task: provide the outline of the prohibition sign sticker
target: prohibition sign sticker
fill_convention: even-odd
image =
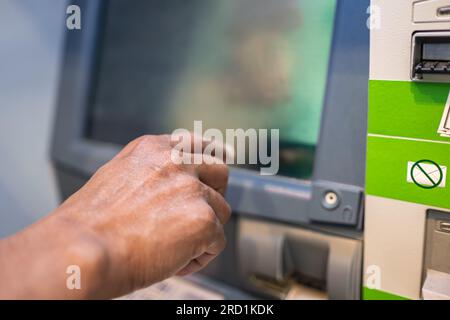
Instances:
[[[441,186],[444,180],[445,172],[446,168],[439,165],[435,162],[431,160],[421,160],[416,162],[411,166],[410,171],[410,179],[418,186],[424,189],[433,189]]]

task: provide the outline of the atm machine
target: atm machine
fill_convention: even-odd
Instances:
[[[450,163],[449,107],[450,101],[450,0],[415,1],[411,0],[372,0],[373,21],[371,32],[368,132],[364,246],[364,299],[450,299],[450,188],[447,173]]]
[[[234,211],[227,229],[228,247],[207,269],[187,280],[227,298],[302,298],[357,299],[362,298],[364,236],[367,240],[365,266],[378,265],[382,272],[380,292],[384,291],[412,298],[420,298],[421,287],[434,272],[449,272],[437,256],[446,244],[447,218],[443,212],[450,206],[445,188],[422,189],[406,181],[406,165],[424,158],[448,167],[448,138],[436,134],[438,118],[448,94],[448,84],[428,84],[429,76],[444,81],[447,75],[426,72],[428,57],[439,58],[444,47],[430,48],[425,57],[417,47],[424,43],[440,43],[450,26],[446,21],[446,10],[436,23],[426,7],[418,3],[414,24],[410,21],[411,1],[375,1],[383,10],[382,29],[373,31],[371,98],[368,171],[368,198],[365,204],[365,188],[370,30],[366,27],[369,0],[241,0],[237,1],[179,0],[73,0],[81,8],[81,30],[67,30],[52,151],[52,158],[63,200],[79,189],[99,167],[113,157],[125,143],[143,134],[163,134],[183,126],[190,130],[189,119],[198,115],[211,124],[280,128],[280,173],[275,176],[262,176],[253,168],[238,166],[231,168],[227,198]],[[379,137],[387,135],[413,138],[393,140]],[[364,298],[376,295],[365,285]],[[365,205],[368,210],[365,235],[363,231]],[[375,120],[389,118],[384,127]],[[397,157],[400,161],[391,167],[389,161]],[[433,140],[441,143],[425,143],[420,140]],[[389,178],[387,187],[380,181]],[[430,128],[429,132],[415,127]]]

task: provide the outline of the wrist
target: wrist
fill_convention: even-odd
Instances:
[[[106,282],[106,278],[109,268],[109,260],[107,252],[99,239],[91,233],[83,230],[82,226],[55,215],[51,215],[32,226],[15,235],[0,241],[0,255],[8,256],[8,260],[0,261],[0,297],[5,298],[36,299],[80,299],[109,298],[101,295]]]
[[[96,237],[89,233],[83,232],[79,232],[71,241],[67,246],[67,250],[65,250],[66,271],[66,286],[69,291],[69,295],[71,295],[75,298],[89,299],[108,298],[101,294],[108,285],[108,275],[110,271],[110,261],[107,249],[103,243]]]
[[[49,234],[50,241],[58,243],[56,251],[59,255],[58,260],[65,264],[60,266],[64,274],[64,286],[67,292],[63,295],[74,299],[89,299],[108,298],[101,295],[107,285],[107,280],[110,267],[110,259],[108,251],[103,239],[76,219],[72,220],[69,216],[62,212],[60,212],[55,215],[49,217],[47,221],[49,225],[43,229],[52,230],[56,231],[54,235]]]

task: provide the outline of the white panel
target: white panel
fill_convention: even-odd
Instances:
[[[373,28],[371,31],[371,48],[370,79],[375,80],[387,80],[410,81],[411,55],[411,46],[412,34],[416,31],[445,30],[450,30],[450,22],[416,23],[413,22],[413,4],[418,1],[410,0],[372,0],[372,5],[379,8],[373,11],[380,14],[379,19],[380,23],[379,28]],[[450,4],[450,0],[446,0]]]
[[[367,196],[365,219],[365,263],[365,271],[370,265],[379,266],[381,273],[381,286],[380,290],[412,299],[419,299],[421,290],[422,266],[426,216],[426,211],[429,207],[406,202],[371,196]],[[365,275],[364,282],[366,286],[367,275]]]
[[[426,206],[407,202],[368,195],[366,198],[364,246],[364,285],[367,286],[369,278],[366,272],[370,266],[378,266],[381,273],[381,286],[379,290],[412,299],[420,299],[421,295],[425,237],[427,210],[432,209],[443,211],[447,211],[447,209]]]
[[[439,22],[450,21],[450,15],[438,15],[438,9],[442,8],[443,9],[450,9],[450,0],[425,0],[423,1],[419,1],[414,4],[413,13],[413,18],[414,22],[418,23],[423,22]]]

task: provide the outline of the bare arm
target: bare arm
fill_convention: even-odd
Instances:
[[[223,226],[230,216],[230,209],[223,197],[227,182],[228,170],[224,164],[176,165],[170,159],[170,136],[146,136],[133,141],[91,178],[88,183],[46,218],[15,235],[0,241],[0,298],[12,299],[17,298],[33,299],[62,298],[112,298],[157,282],[176,274],[183,275],[198,271],[206,265],[224,249],[225,241]],[[81,274],[81,289],[68,289],[66,281],[70,275],[66,273],[68,266],[78,266]]]

